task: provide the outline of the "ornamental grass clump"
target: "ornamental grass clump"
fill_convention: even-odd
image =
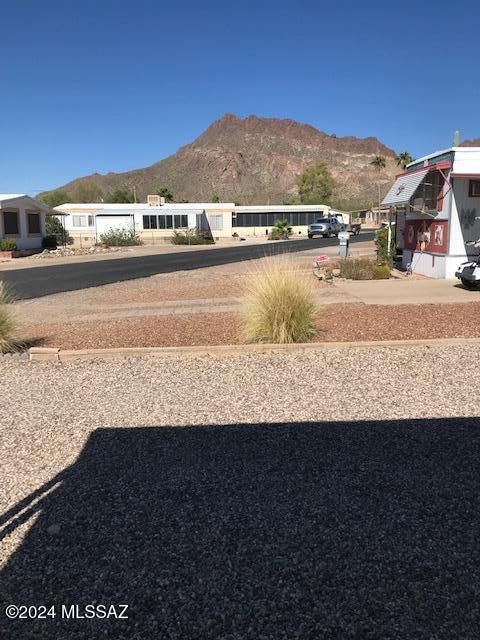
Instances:
[[[12,336],[15,326],[14,317],[11,308],[12,299],[8,293],[5,284],[0,281],[0,352],[5,352],[10,350],[12,345]]]
[[[311,341],[316,332],[315,325],[316,309],[314,301],[312,280],[302,272],[287,258],[276,258],[267,261],[264,267],[257,272],[251,274],[246,290],[246,302],[242,319],[242,337],[247,342],[286,344]]]

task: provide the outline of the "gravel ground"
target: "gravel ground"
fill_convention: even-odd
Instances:
[[[48,346],[72,349],[91,348],[235,344],[239,342],[240,317],[233,313],[196,313],[189,315],[151,316],[103,320],[93,317],[91,321],[22,323],[19,328],[17,339]],[[338,304],[326,305],[319,310],[317,340],[326,342],[341,341],[411,339],[457,337],[480,337],[480,302],[437,305],[397,305],[393,306],[352,304]]]
[[[0,419],[0,524],[5,526],[1,547],[0,601],[4,604],[62,605],[96,603],[130,604],[128,621],[49,620],[11,622],[0,613],[0,637],[11,639],[172,638],[177,639],[382,638],[477,639],[480,630],[479,459],[478,400],[467,381],[477,379],[480,347],[349,349],[303,354],[283,354],[176,360],[147,359],[32,365],[20,355],[1,359],[0,380],[9,408]]]

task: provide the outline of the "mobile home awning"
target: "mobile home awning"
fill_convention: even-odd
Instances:
[[[399,176],[389,190],[381,204],[387,206],[402,205],[408,203],[424,178],[431,169],[431,167]]]

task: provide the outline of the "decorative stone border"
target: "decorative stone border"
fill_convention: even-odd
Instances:
[[[89,360],[149,356],[194,357],[243,355],[253,353],[266,354],[278,352],[302,352],[317,351],[345,348],[402,347],[412,347],[425,346],[429,347],[480,344],[480,338],[443,338],[437,339],[402,340],[347,342],[304,343],[294,344],[260,344],[204,346],[166,347],[122,348],[71,350],[63,350],[59,348],[51,348],[33,347],[29,349],[29,360],[37,362],[51,361],[62,362],[74,360]]]

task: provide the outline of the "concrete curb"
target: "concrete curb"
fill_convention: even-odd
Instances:
[[[278,352],[291,352],[302,353],[312,351],[322,351],[334,349],[348,349],[386,347],[431,347],[480,344],[480,338],[443,338],[439,339],[397,340],[380,341],[307,343],[278,345],[274,344],[225,345],[209,346],[123,348],[71,350],[64,350],[56,348],[31,347],[28,352],[30,361],[52,361],[61,362],[77,360],[87,360],[150,356],[171,357],[192,357],[244,355],[253,353],[258,354],[268,354]]]

